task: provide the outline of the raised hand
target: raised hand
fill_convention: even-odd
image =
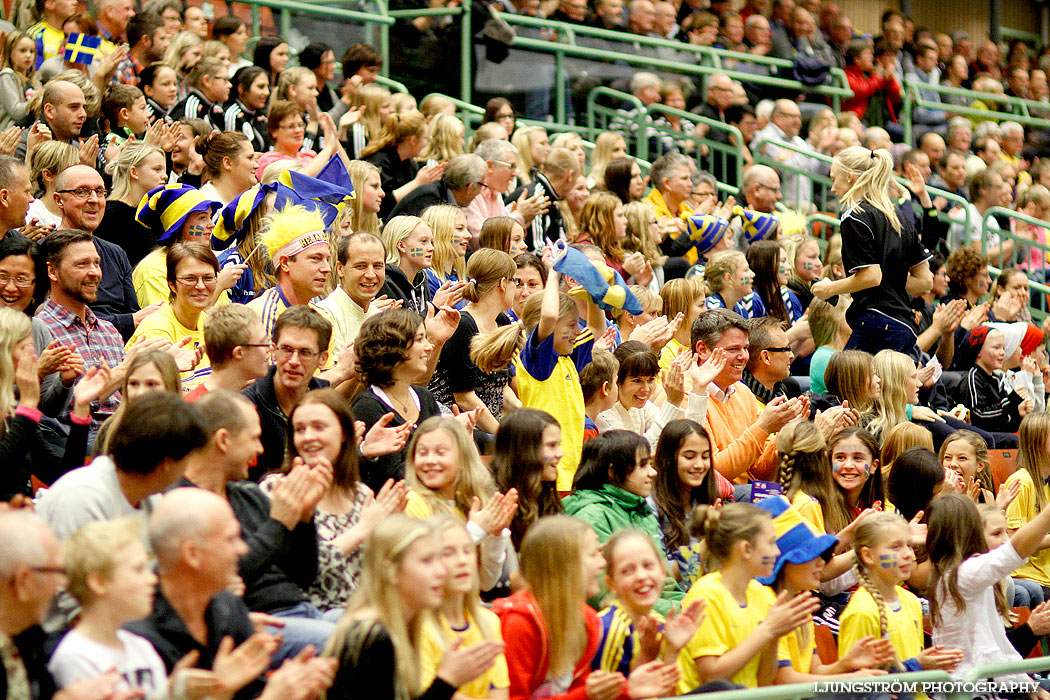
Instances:
[[[403,479],[396,482],[392,479],[388,479],[377,495],[370,498],[362,509],[357,523],[366,530],[366,536],[371,533],[377,523],[390,514],[403,512],[407,504],[408,488],[407,484]]]
[[[72,344],[68,345],[62,345],[58,340],[52,340],[44,349],[40,354],[38,360],[38,371],[41,378],[59,370],[69,356],[75,353],[75,348]]]
[[[195,347],[190,336],[187,336],[175,344],[170,345],[166,351],[170,355],[175,359],[176,365],[180,372],[185,372],[192,371],[200,361],[204,350],[203,346]]]
[[[463,412],[458,412],[458,407],[454,406],[452,409],[455,414],[455,418],[465,425],[468,432],[472,432],[477,423],[478,418],[481,414],[482,408],[477,408]]]
[[[1016,498],[1020,490],[1020,480],[1013,480],[1001,484],[995,499],[996,506],[1004,513],[1011,502]]]
[[[667,370],[661,372],[661,381],[668,402],[675,406],[681,406],[684,396],[685,367],[692,364],[692,353],[687,349],[683,349],[672,361]]]
[[[664,626],[663,635],[668,644],[675,653],[685,647],[695,634],[706,615],[706,599],[693,600],[690,606],[667,616]]]
[[[801,593],[793,597],[789,597],[787,591],[782,591],[761,624],[766,626],[772,636],[777,639],[809,621],[813,614],[819,607],[819,601],[808,592]]]
[[[876,639],[871,635],[856,642],[846,653],[842,658],[847,666],[855,670],[877,668],[887,665],[894,661],[894,650],[891,641],[887,638]]]
[[[277,638],[265,632],[256,632],[244,642],[235,648],[233,639],[227,636],[221,640],[212,665],[212,670],[220,684],[228,693],[234,693],[262,675],[269,665],[271,656],[278,648]]]
[[[145,318],[160,309],[164,302],[158,302],[142,308],[138,311],[132,314],[134,324],[137,327],[140,322]]]
[[[1032,609],[1027,623],[1035,636],[1043,636],[1050,633],[1050,601],[1045,601]]]
[[[0,154],[9,156],[13,156],[20,140],[23,128],[16,126],[12,126],[0,133]]]
[[[706,388],[715,380],[725,367],[727,357],[724,348],[715,348],[701,364],[699,355],[695,355],[695,363],[691,370],[692,386],[696,393],[706,392]]]
[[[615,344],[616,330],[616,326],[609,326],[594,342],[594,348],[610,352],[614,349]]]
[[[660,658],[661,647],[662,643],[660,632],[660,626],[657,620],[649,614],[636,620],[636,632],[638,639],[638,649],[639,653],[635,663],[646,663]]]
[[[82,140],[78,148],[79,158],[79,162],[92,168],[96,167],[99,149],[99,137],[97,133],[85,140]]]
[[[19,405],[34,409],[38,407],[40,398],[40,378],[38,370],[38,361],[34,350],[30,347],[23,351],[16,351],[15,358],[15,384],[19,391]]]
[[[506,495],[496,492],[483,507],[479,498],[475,496],[467,519],[478,525],[485,532],[490,535],[497,536],[510,524],[517,510],[518,500],[518,494],[516,489],[510,489]]]
[[[370,459],[400,451],[404,447],[411,433],[412,425],[408,423],[393,427],[388,427],[394,416],[392,412],[384,415],[369,429],[360,445],[362,455]]]
[[[438,307],[438,311],[435,314],[432,308],[428,308],[428,312],[424,323],[428,339],[436,346],[443,345],[457,330],[461,313],[451,306]]]
[[[52,133],[45,123],[41,122],[36,122],[30,128],[27,138],[27,162],[37,147],[43,143],[52,139]],[[94,161],[90,165],[95,166]]]
[[[401,308],[403,304],[402,300],[398,299],[391,299],[386,296],[388,295],[382,295],[372,300],[371,305],[382,311]]]
[[[216,288],[217,292],[221,292],[233,288],[243,275],[248,269],[248,265],[243,263],[228,265],[222,268],[218,276]]]
[[[90,405],[98,399],[110,380],[110,371],[104,362],[101,366],[89,368],[73,389],[73,414],[80,418],[90,418]]]
[[[466,281],[445,281],[438,289],[435,293],[432,300],[433,305],[438,308],[451,307],[457,306],[462,300],[462,292],[467,283]]]
[[[927,525],[921,522],[925,514],[921,509],[908,523],[910,533],[910,537],[912,546],[924,546],[926,541],[927,533]]]

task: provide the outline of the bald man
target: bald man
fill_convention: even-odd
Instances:
[[[798,104],[790,100],[782,99],[775,102],[770,122],[766,127],[755,134],[755,142],[752,147],[764,141],[777,141],[791,144],[795,149],[788,149],[777,146],[773,143],[765,143],[762,147],[762,153],[781,164],[813,173],[827,175],[829,169],[827,165],[809,155],[815,152],[811,146],[798,135],[802,124],[802,117]],[[812,180],[786,169],[780,173],[784,198],[788,205],[807,212],[812,207]]]
[[[67,81],[53,80],[44,88],[38,121],[42,122],[50,131],[53,140],[64,141],[76,146],[87,117],[85,95],[77,85]],[[14,154],[16,158],[25,159],[27,148],[27,139],[31,129],[25,129]],[[95,165],[95,159],[92,157],[88,165]]]

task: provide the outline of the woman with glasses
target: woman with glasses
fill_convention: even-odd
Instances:
[[[196,242],[177,243],[166,250],[165,261],[169,294],[168,301],[156,312],[143,319],[127,344],[128,348],[144,340],[161,338],[173,344],[177,344],[187,337],[191,338],[190,347],[201,349],[200,360],[194,369],[181,373],[183,390],[195,389],[211,371],[207,355],[203,353],[204,341],[202,314],[213,304],[217,291],[220,267],[214,254],[206,244]]]
[[[152,251],[134,268],[132,279],[140,306],[144,307],[168,300],[171,293],[168,282],[172,276],[168,271],[167,262],[168,249],[176,243],[199,243],[207,247],[214,227],[212,218],[221,203],[206,198],[202,192],[191,187],[179,185],[170,185],[152,190],[143,198],[136,215],[136,220],[156,235],[159,246]],[[224,269],[224,286],[217,287],[216,292],[227,289],[239,278],[243,266],[234,266]]]
[[[318,153],[304,147],[306,125],[301,108],[296,103],[286,100],[278,100],[271,107],[268,118],[268,129],[273,148],[270,152],[265,153],[259,158],[256,174],[257,179],[261,182],[267,169],[276,162],[290,160],[296,164],[289,167],[310,176],[315,177],[335,155],[341,157],[346,161],[346,155],[342,145],[338,139],[335,126],[330,116],[326,112],[318,116],[324,136],[324,148]]]

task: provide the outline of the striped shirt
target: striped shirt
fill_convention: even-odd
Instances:
[[[197,90],[191,90],[185,98],[174,105],[170,113],[171,117],[176,120],[195,118],[203,119],[217,129],[222,129],[224,125],[221,105],[215,105],[209,101]]]
[[[239,132],[245,135],[252,144],[256,152],[265,152],[270,148],[266,133],[266,115],[258,111],[248,110],[240,100],[235,100],[225,111],[223,115],[224,130]]]
[[[45,325],[56,341],[63,345],[73,344],[78,354],[83,358],[85,371],[93,367],[99,367],[103,364],[112,369],[122,362],[125,356],[124,343],[120,334],[112,324],[97,317],[90,308],[86,309],[83,322],[76,314],[48,298],[35,314]],[[103,400],[92,402],[92,431],[97,431],[103,421],[114,413],[120,401],[121,394],[118,390]],[[61,417],[68,418],[70,408],[68,406]]]
[[[275,324],[280,315],[291,306],[278,285],[265,291],[247,304],[248,308],[253,309],[260,317],[267,337],[271,336]]]

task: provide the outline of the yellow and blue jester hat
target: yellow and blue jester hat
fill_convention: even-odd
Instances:
[[[162,186],[149,191],[142,199],[136,213],[136,221],[157,233],[157,242],[161,245],[169,245],[176,241],[187,218],[193,212],[207,212],[211,218],[222,204],[208,198],[195,188],[179,184]]]

